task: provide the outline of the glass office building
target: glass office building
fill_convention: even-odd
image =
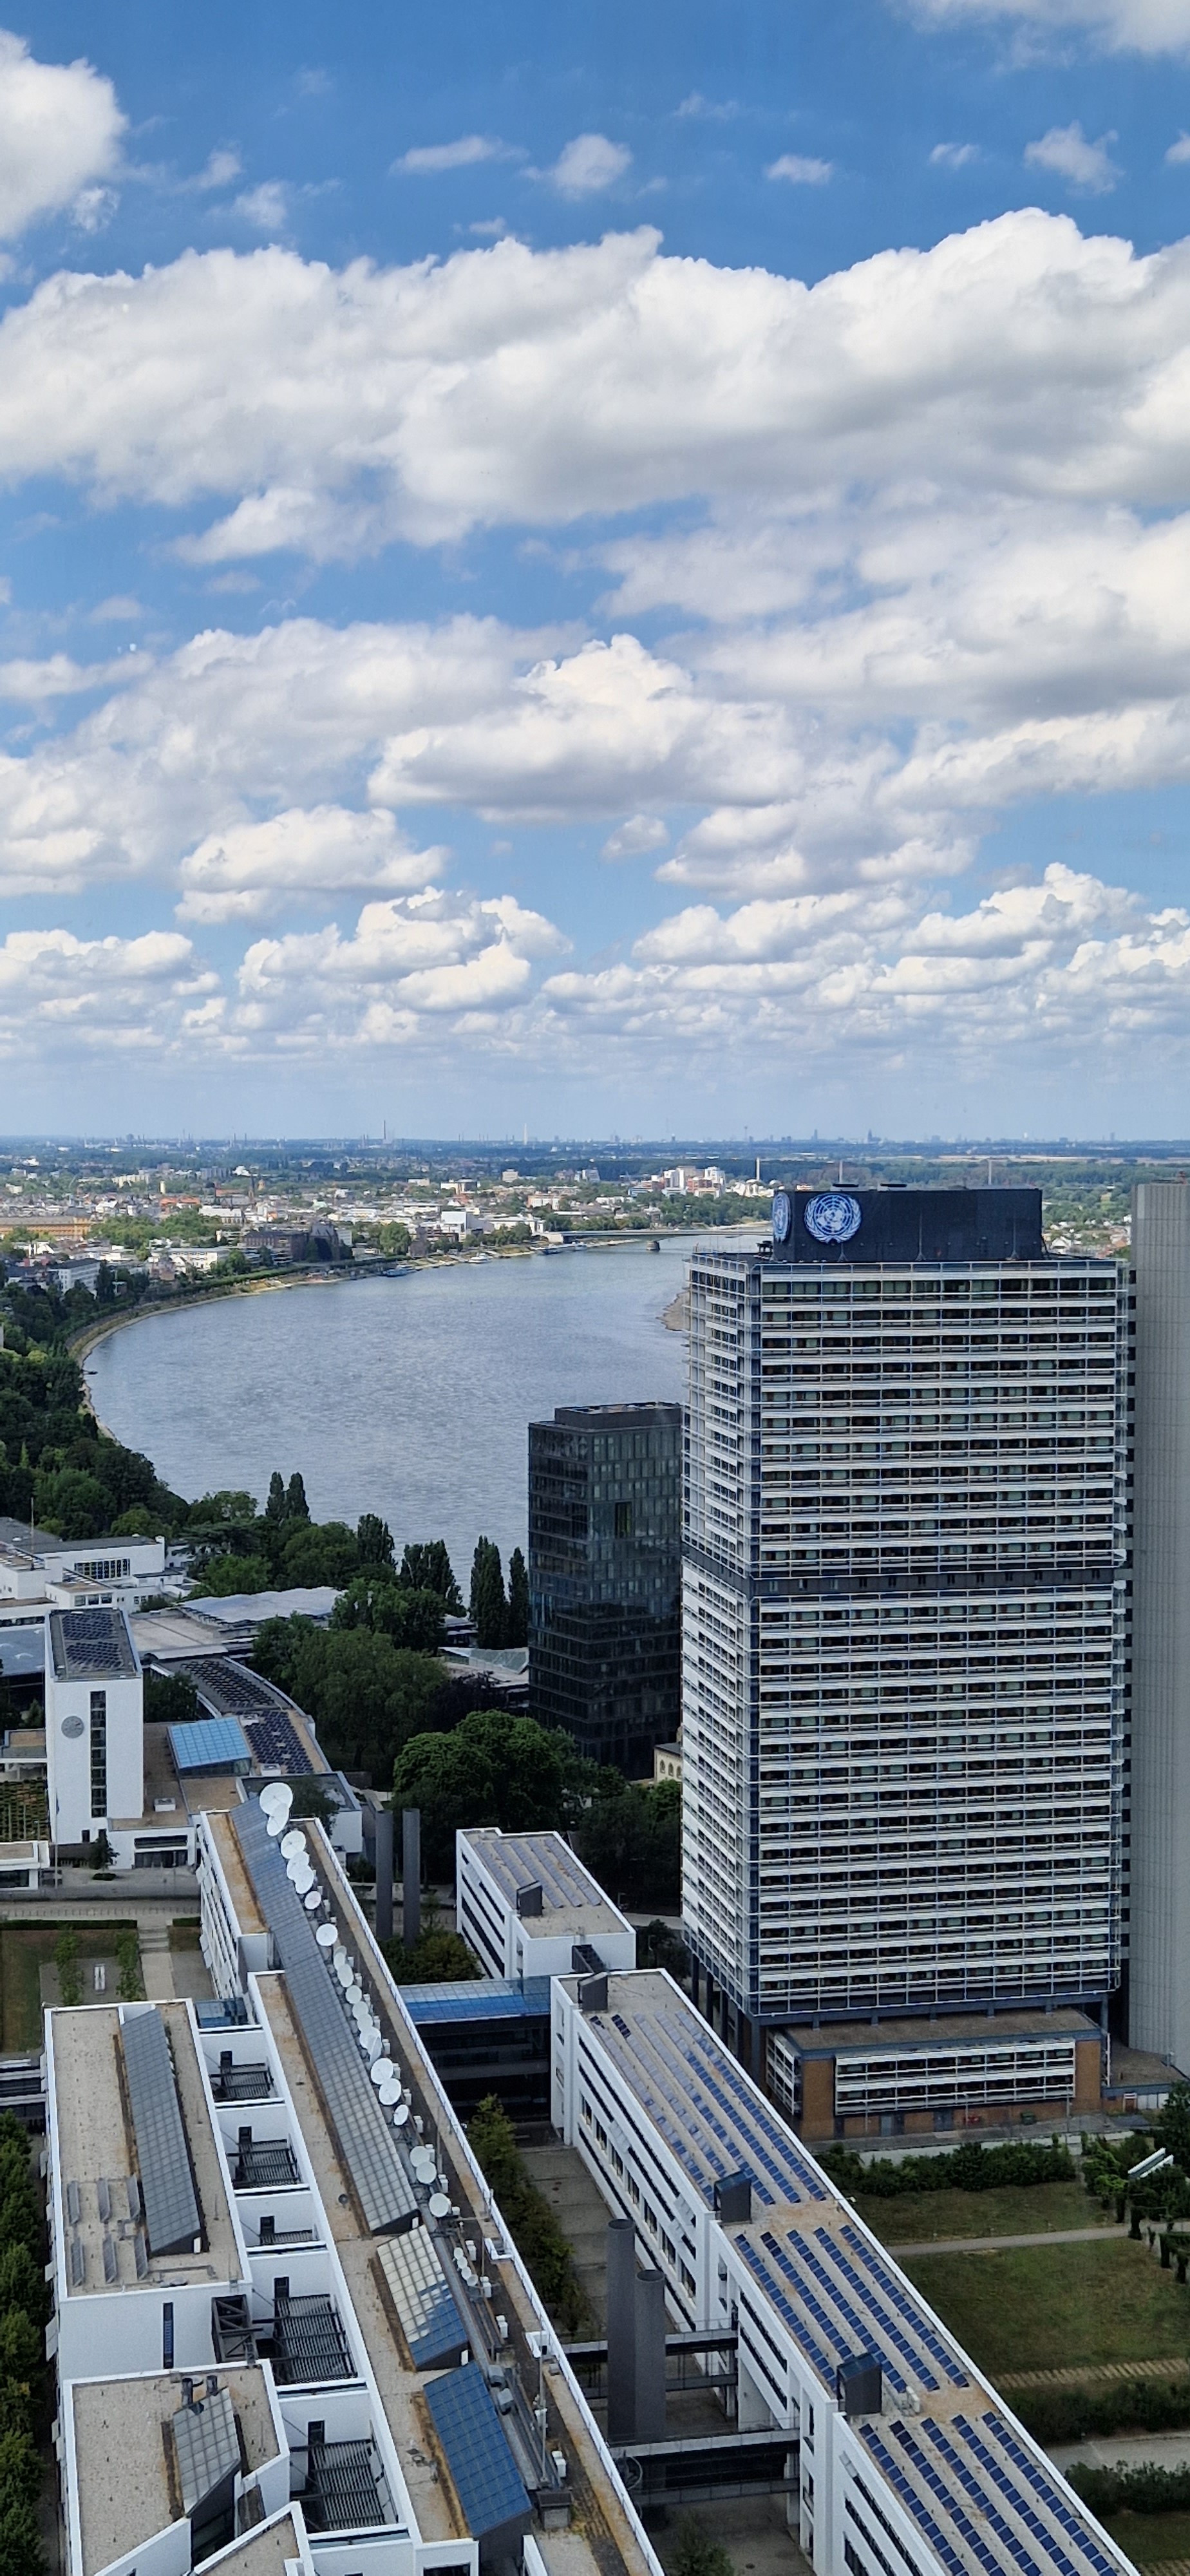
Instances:
[[[638,1777],[651,1774],[654,1744],[673,1739],[680,1717],[680,1651],[682,1408],[674,1403],[560,1407],[552,1420],[529,1425],[530,1706],[541,1721],[566,1725],[581,1755]]]

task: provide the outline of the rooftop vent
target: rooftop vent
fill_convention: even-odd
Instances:
[[[523,1919],[542,1916],[544,1901],[541,1881],[535,1881],[518,1887],[516,1894],[516,1910],[519,1918]]]
[[[721,2222],[726,2225],[748,2223],[752,2216],[752,2180],[747,2172],[741,2170],[721,2178],[715,2185],[715,2211]]]
[[[881,2413],[883,2403],[882,2366],[878,2356],[869,2353],[847,2358],[837,2367],[836,2390],[839,2407],[845,2416],[849,2417]]]

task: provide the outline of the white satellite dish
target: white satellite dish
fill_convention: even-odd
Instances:
[[[336,1953],[333,1963],[338,1980],[345,1991],[350,1987],[352,1981],[353,1973],[350,1962],[345,1955]]]
[[[287,1861],[305,1854],[306,1850],[305,1835],[296,1827],[284,1836],[281,1846],[282,1852]]]
[[[369,2059],[370,2068],[374,2069],[375,2064],[380,2055],[381,2041],[378,2029],[374,2024],[364,2039],[365,2049]]]
[[[318,1926],[315,1935],[316,1941],[321,1950],[325,1952],[333,1948],[337,1937],[335,1926],[329,1922]]]
[[[269,1837],[275,1840],[280,1837],[284,1829],[286,1819],[284,1811],[272,1813],[266,1820],[266,1829]]]
[[[346,1962],[347,1953],[341,1941],[337,1939],[335,1947],[333,1963],[337,1971],[340,1965]]]
[[[292,1803],[292,1792],[286,1784],[275,1781],[267,1784],[260,1792],[259,1803],[264,1814],[268,1817],[276,1813],[283,1813],[287,1815]]]
[[[441,2191],[436,2191],[429,2197],[428,2208],[431,2217],[439,2221],[449,2216],[451,2204],[448,2195]]]
[[[308,1862],[299,1858],[294,1866],[294,1884],[299,1895],[304,1899],[315,1886],[315,1874]]]
[[[409,2121],[409,2111],[407,2105],[402,2102],[394,2109],[393,2120],[394,2126],[401,2128]]]
[[[306,1912],[313,1914],[320,1910],[322,1902],[321,1893],[311,1890],[304,1895],[303,1901]]]
[[[382,2083],[379,2092],[380,2107],[387,2112],[394,2109],[399,2099],[399,2094],[394,2092],[392,2088],[386,2084]]]
[[[436,2158],[430,2150],[416,2149],[411,2154],[411,2164],[418,2179],[429,2184],[434,2178],[436,2171]]]
[[[379,2089],[384,2086],[387,2081],[387,2067],[379,2056],[371,2067],[371,2078],[374,2085]]]

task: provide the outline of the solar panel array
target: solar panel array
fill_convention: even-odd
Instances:
[[[271,1710],[280,1705],[277,1694],[264,1680],[231,1658],[203,1657],[178,1667],[194,1681],[200,1701],[216,1715],[248,1715]]]
[[[969,2419],[959,2414],[948,2427],[928,2419],[911,2427],[903,2422],[859,2427],[868,2450],[951,2576],[998,2576],[1017,2568],[1023,2576],[1117,2576],[1117,2565],[1096,2536],[1096,2525],[1057,2471],[1040,2469],[1007,2426],[992,2414]]]
[[[136,1677],[137,1666],[123,1612],[117,1609],[96,1608],[76,1611],[53,1611],[50,1616],[51,1639],[55,1668],[60,1679],[98,1680]]]
[[[588,2017],[610,2055],[708,2206],[714,2206],[714,2185],[730,2174],[747,2171],[757,2201],[771,2207],[828,2199],[828,2189],[817,2167],[746,2083],[727,2051],[690,2011],[637,2008],[629,2020],[618,2010]]]
[[[124,2018],[121,2035],[149,2246],[154,2256],[192,2248],[203,2232],[192,2176],[174,2069],[164,2023],[157,2007],[149,2007]]]
[[[269,1927],[287,1983],[290,2005],[317,2074],[342,2159],[356,2188],[367,2226],[374,2233],[410,2226],[419,2209],[415,2189],[343,2011],[338,1988],[315,1941],[311,1920],[288,1879],[277,1841],[270,1838],[258,1801],[252,1799],[235,1810],[232,1821],[261,1913]]]
[[[530,2500],[519,2474],[493,2398],[479,2369],[467,2365],[429,2383],[424,2393],[446,2459],[469,2533],[482,2543],[487,2535],[513,2521],[529,2522]]]
[[[312,1774],[314,1766],[289,1718],[282,1709],[273,1709],[257,1718],[245,1718],[245,1727],[255,1759],[263,1767],[281,1769],[290,1777]]]

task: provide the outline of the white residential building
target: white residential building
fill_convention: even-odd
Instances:
[[[636,1965],[636,1933],[558,1832],[512,1833],[493,1828],[463,1829],[456,1834],[456,1928],[478,1957],[485,1975],[501,1980],[570,1975],[576,1967],[628,1969]]]

